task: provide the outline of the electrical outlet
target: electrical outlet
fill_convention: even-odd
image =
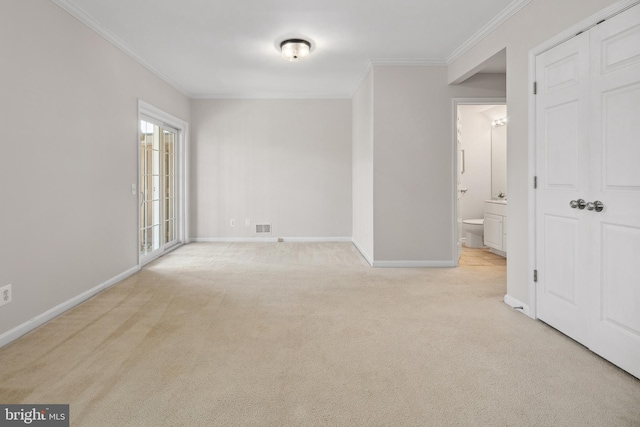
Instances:
[[[131,194],[135,196],[137,194],[137,190],[135,182],[134,184],[131,184]]]
[[[11,302],[12,302],[12,286],[13,285],[9,284],[0,288],[0,306],[7,304]]]
[[[235,219],[230,219],[230,225],[231,227],[235,227],[236,226],[236,222]]]
[[[251,225],[251,220],[248,218],[246,218],[245,221],[245,225],[246,227],[250,227]]]

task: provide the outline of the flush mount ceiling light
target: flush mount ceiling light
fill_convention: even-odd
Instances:
[[[283,58],[289,61],[294,62],[304,59],[308,57],[310,53],[311,44],[307,41],[302,39],[289,39],[281,42],[280,46]]]

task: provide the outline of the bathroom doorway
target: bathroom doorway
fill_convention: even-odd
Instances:
[[[457,265],[463,266],[476,265],[506,265],[507,245],[507,216],[506,212],[508,196],[506,191],[507,145],[506,137],[507,119],[506,99],[454,99],[456,178],[456,220],[455,247],[457,251],[454,257]]]

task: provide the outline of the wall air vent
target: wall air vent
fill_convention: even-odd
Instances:
[[[269,224],[256,224],[256,233],[271,233],[271,225]]]

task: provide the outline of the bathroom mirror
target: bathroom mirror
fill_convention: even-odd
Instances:
[[[506,169],[507,161],[507,124],[496,126],[492,126],[491,137],[491,190],[492,198],[496,198],[501,193],[507,194],[507,173]]]

